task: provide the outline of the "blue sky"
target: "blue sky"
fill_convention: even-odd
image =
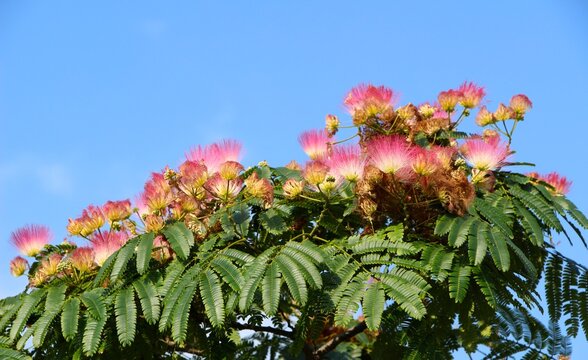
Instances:
[[[341,103],[346,92],[360,81],[388,85],[400,93],[400,101],[418,103],[436,98],[437,93],[469,80],[486,86],[490,109],[519,92],[529,95],[535,106],[518,129],[513,145],[517,160],[536,163],[538,172],[558,171],[574,181],[570,196],[582,210],[588,211],[588,163],[586,150],[588,82],[588,4],[582,1],[496,1],[492,2],[414,1],[403,4],[385,1],[263,2],[222,5],[218,2],[175,1],[173,7],[152,1],[106,1],[96,2],[3,0],[0,4],[0,267],[0,298],[20,291],[26,282],[10,277],[7,264],[17,253],[8,243],[11,230],[31,222],[50,225],[58,242],[66,235],[65,226],[69,217],[77,217],[86,205],[132,197],[140,191],[150,172],[179,164],[189,147],[229,137],[241,140],[246,150],[245,163],[249,165],[265,160],[276,166],[304,157],[295,139],[301,131],[322,126],[325,114],[333,113],[348,121]],[[588,263],[588,251],[579,243],[572,249],[562,240],[561,251],[582,263]],[[574,340],[575,356],[588,352],[584,337]],[[466,129],[475,132],[475,125],[469,124]]]

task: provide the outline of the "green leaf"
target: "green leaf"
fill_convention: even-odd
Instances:
[[[99,346],[102,339],[102,332],[106,323],[108,313],[103,318],[97,319],[91,316],[87,316],[87,319],[83,337],[82,340],[82,347],[83,351],[87,356],[91,356],[95,354]]]
[[[516,199],[512,202],[515,206],[515,210],[520,217],[520,222],[524,229],[528,233],[533,244],[540,247],[544,246],[544,240],[543,231],[536,217],[529,211],[518,201]]]
[[[12,324],[9,337],[13,342],[19,334],[23,329],[27,321],[31,315],[33,311],[46,294],[46,289],[37,289],[39,290],[34,290],[29,294],[24,297],[23,302],[19,309],[15,319]]]
[[[474,277],[478,285],[488,304],[495,310],[499,302],[499,298],[493,283],[493,281],[483,269],[474,268]]]
[[[115,252],[105,260],[105,261],[98,272],[95,278],[94,277],[93,286],[95,287],[102,286],[102,285],[104,281],[109,275],[116,260],[119,252]]]
[[[382,284],[386,285],[386,291],[399,305],[407,314],[417,319],[421,319],[426,313],[426,309],[421,299],[430,287],[426,281],[417,273],[409,270],[398,268],[394,268],[389,273],[381,274],[380,277]]]
[[[366,283],[368,280],[369,274],[365,273],[359,273],[353,280],[352,282],[346,285],[342,295],[337,303],[336,311],[334,319],[336,325],[343,327],[347,327],[359,309],[360,302],[365,293]]]
[[[517,186],[511,186],[510,193],[519,199],[526,207],[531,209],[546,225],[554,229],[558,232],[563,232],[563,228],[560,222],[554,212],[554,210],[545,200],[541,194],[534,194],[528,191],[526,191]]]
[[[282,248],[281,254],[288,257],[297,264],[298,269],[300,270],[303,276],[306,281],[312,288],[317,289],[322,288],[322,279],[320,274],[317,268],[312,259],[308,257],[303,253],[297,251],[292,248],[286,246]]]
[[[0,359],[9,360],[31,360],[33,359],[29,356],[19,351],[11,349],[4,348],[0,348]]]
[[[228,259],[230,258],[220,255],[222,256],[217,256],[211,261],[211,265],[213,268],[231,288],[234,292],[239,292],[244,279],[241,273],[237,267]]]
[[[197,286],[196,278],[189,285],[185,287],[180,297],[173,310],[172,337],[174,341],[181,343],[185,341],[187,334],[189,316],[193,298],[196,292]]]
[[[161,315],[159,323],[159,328],[160,332],[164,332],[167,328],[179,319],[173,317],[174,312],[181,297],[187,288],[193,286],[193,292],[195,292],[197,287],[197,278],[200,268],[198,265],[194,265],[185,272],[173,285],[168,293],[160,293],[163,297],[163,302],[164,306]]]
[[[120,344],[124,347],[128,346],[134,341],[136,330],[137,312],[133,287],[128,287],[128,288],[120,290],[116,296],[115,303],[116,327]]]
[[[189,255],[191,247],[194,245],[194,236],[192,232],[187,228],[185,224],[181,222],[178,222],[171,225],[166,226],[162,231],[173,250],[177,254],[180,259],[187,259]]]
[[[165,277],[158,290],[161,297],[166,297],[172,288],[176,283],[181,276],[185,269],[184,264],[174,259],[167,267]]]
[[[556,322],[561,318],[562,298],[562,286],[561,282],[562,278],[562,269],[563,263],[562,259],[559,255],[555,254],[548,259],[545,266],[545,289],[546,299],[548,306],[548,313],[551,321]]]
[[[133,285],[139,298],[142,310],[146,320],[150,324],[155,324],[159,318],[160,310],[160,299],[155,286],[152,281],[146,278],[141,278],[135,281]]]
[[[242,265],[252,263],[255,259],[255,257],[248,254],[242,251],[235,249],[229,248],[221,251],[221,254],[229,258]]]
[[[255,293],[261,281],[266,270],[268,260],[275,253],[276,249],[275,247],[271,247],[261,254],[250,263],[244,275],[245,282],[241,289],[241,293],[239,299],[239,307],[241,311],[245,311],[250,307],[255,295]],[[228,255],[225,251],[224,255]]]
[[[64,303],[63,310],[61,317],[61,325],[62,333],[65,339],[69,341],[74,338],[77,333],[78,329],[78,321],[80,306],[80,300],[77,298],[70,298]]]
[[[266,211],[259,214],[259,219],[263,227],[270,233],[276,235],[282,234],[284,232],[288,229],[286,224],[284,220],[280,214],[275,210],[275,209],[271,208]]]
[[[466,241],[471,229],[476,229],[474,224],[479,221],[476,217],[471,216],[467,216],[463,222],[456,222],[451,228],[448,238],[448,244],[456,248],[460,247]]]
[[[215,273],[212,270],[208,269],[203,272],[201,272],[199,281],[201,298],[204,304],[206,313],[213,327],[220,328],[223,326],[225,315],[224,301],[221,287],[219,279]]]
[[[477,226],[476,232],[469,235],[468,238],[468,250],[470,262],[477,266],[481,263],[486,255],[487,248],[487,244],[486,239],[488,236],[489,228],[487,224],[483,222],[479,222]]]
[[[471,266],[463,266],[457,263],[453,267],[452,271],[449,276],[449,293],[451,298],[455,299],[455,303],[461,303],[466,296],[469,285],[471,270]]]
[[[266,314],[270,316],[274,315],[277,311],[279,303],[282,280],[281,274],[279,270],[278,266],[276,262],[272,262],[268,267],[265,274],[263,281],[262,288],[262,294],[263,308]]]
[[[446,252],[444,246],[433,245],[429,245],[423,250],[421,259],[423,264],[427,266],[433,275],[433,278],[439,281],[444,281],[448,274],[448,272],[451,268],[453,259],[455,254],[452,252]]]
[[[136,260],[137,272],[141,275],[145,273],[148,269],[151,258],[151,254],[153,247],[153,242],[155,237],[155,233],[146,233],[139,236],[139,237],[136,255]]]
[[[106,305],[102,295],[103,290],[101,288],[97,288],[86,292],[81,295],[81,299],[85,306],[87,307],[89,315],[93,318],[99,320],[105,318],[106,314]]]
[[[64,303],[66,287],[63,283],[62,285],[50,287],[47,293],[45,308],[43,314],[35,324],[35,330],[33,334],[33,344],[36,348],[41,347],[45,339],[47,333],[54,319],[59,313]]]
[[[113,266],[112,270],[110,274],[110,280],[115,283],[118,279],[118,278],[126,269],[127,264],[130,259],[135,253],[135,248],[139,239],[138,237],[137,237],[127,242],[123,247],[121,247],[117,252],[116,259]]]
[[[242,204],[232,208],[233,211],[232,218],[236,225],[237,229],[242,236],[247,236],[249,229],[249,224],[251,219],[251,215],[248,205]]]
[[[498,227],[508,238],[513,238],[512,229],[511,219],[500,209],[499,209],[485,201],[484,199],[477,197],[474,202],[475,207],[482,216],[491,223],[494,227]]]
[[[494,227],[488,232],[488,246],[493,260],[495,264],[501,271],[505,272],[509,270],[510,266],[510,255],[506,241],[508,240],[505,236],[501,231]]]
[[[298,264],[289,257],[282,254],[279,254],[274,261],[278,263],[277,264],[283,276],[290,293],[295,301],[302,305],[306,303],[308,296],[308,292],[304,276]]]
[[[442,215],[437,221],[436,226],[434,230],[434,234],[440,236],[442,236],[448,234],[456,221],[459,222],[464,220],[460,217],[456,217],[452,215]]]
[[[312,259],[312,261],[316,263],[321,263],[325,261],[324,256],[320,248],[310,241],[306,240],[301,243],[293,241],[290,241],[285,244],[285,247],[294,249],[295,250],[306,255],[307,256]]]
[[[379,282],[374,282],[369,285],[368,291],[367,290],[363,299],[363,306],[362,306],[365,317],[366,324],[368,328],[373,331],[378,331],[381,321],[385,303],[385,294],[384,290]]]

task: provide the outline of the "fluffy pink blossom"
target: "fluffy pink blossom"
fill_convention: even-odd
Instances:
[[[485,92],[484,87],[478,86],[471,82],[464,82],[458,89],[463,95],[459,103],[465,108],[473,108],[479,105],[486,93]]]
[[[349,181],[356,181],[363,176],[363,174],[365,163],[365,156],[361,153],[361,149],[356,145],[352,146],[338,146],[334,148],[329,158],[326,162],[330,169],[330,173],[339,178],[345,179]]]
[[[223,201],[227,202],[232,200],[237,197],[241,190],[243,186],[243,181],[239,178],[232,180],[227,180],[223,178],[217,173],[210,178],[209,178],[205,186],[212,195],[217,198]]]
[[[414,157],[414,152],[407,142],[405,138],[399,135],[392,135],[394,136],[379,137],[372,140],[367,144],[368,155],[371,163],[383,172],[392,174],[401,179],[409,179],[410,167]]]
[[[70,259],[72,266],[77,270],[82,273],[86,273],[93,269],[95,265],[94,258],[94,250],[90,247],[79,247],[72,252]]]
[[[13,276],[18,277],[24,274],[27,269],[29,265],[27,260],[19,256],[16,256],[10,263],[10,272]]]
[[[304,152],[313,160],[321,159],[327,156],[329,148],[329,143],[332,139],[323,128],[319,130],[311,130],[303,132],[299,137],[298,140],[303,149]]]
[[[127,219],[132,214],[131,203],[129,199],[118,201],[107,201],[102,207],[102,211],[106,217],[111,222],[113,222]]]
[[[101,267],[106,260],[106,259],[125,244],[130,236],[125,232],[115,232],[111,231],[109,232],[103,232],[95,234],[90,240],[92,243],[92,247],[94,251],[94,261]]]
[[[501,142],[499,138],[493,137],[486,140],[477,138],[467,140],[461,148],[461,152],[465,159],[473,168],[481,171],[492,170],[502,166],[507,157],[511,154],[508,145]]]
[[[529,98],[525,95],[521,94],[518,94],[513,96],[510,101],[509,106],[514,112],[518,118],[522,118],[524,115],[528,110],[528,109],[532,108],[532,103]]]
[[[555,172],[552,172],[546,175],[540,175],[536,173],[529,173],[528,176],[532,177],[545,182],[553,187],[553,192],[558,195],[564,195],[568,193],[572,184],[566,177],[562,176]]]
[[[438,146],[436,145],[431,148],[431,150],[436,156],[438,160],[442,167],[446,168],[450,168],[452,164],[453,156],[457,153],[457,149],[455,147],[447,146]]]
[[[415,174],[422,176],[428,176],[434,173],[438,169],[441,164],[437,155],[436,151],[423,148],[419,147],[415,147],[413,150],[414,155],[412,159],[411,167]]]
[[[147,181],[144,187],[144,191],[141,196],[143,201],[151,211],[160,211],[166,208],[173,201],[173,197],[170,185],[161,173],[152,173],[151,179]]]
[[[18,229],[11,233],[10,241],[20,252],[22,254],[26,256],[32,257],[38,254],[50,240],[52,236],[50,229],[45,226],[32,224],[34,225],[28,225]]]
[[[207,167],[203,164],[188,160],[180,165],[179,170],[180,177],[178,184],[179,189],[188,195],[192,196],[195,198],[201,199],[204,194],[203,187],[208,178]]]
[[[452,90],[443,91],[439,93],[438,97],[438,101],[440,105],[443,110],[449,113],[453,112],[457,104],[461,99],[463,97],[463,93],[461,91],[450,89]]]
[[[240,161],[242,154],[242,145],[237,140],[224,140],[218,143],[211,144],[204,147],[199,146],[191,150],[187,155],[187,159],[198,163],[206,165],[206,166],[210,175],[218,171],[221,164],[228,161],[232,161],[236,162]]]
[[[395,95],[392,89],[382,86],[376,86],[369,84],[361,84],[351,89],[344,100],[344,104],[352,116],[354,115],[356,111],[361,110],[367,111],[374,114],[385,111],[391,108],[395,99]]]

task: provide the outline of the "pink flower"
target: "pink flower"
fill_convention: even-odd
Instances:
[[[243,181],[239,178],[232,180],[227,180],[223,178],[217,173],[210,178],[209,178],[206,184],[207,190],[215,197],[225,202],[228,202],[236,198],[240,192],[243,186]]]
[[[50,229],[48,227],[41,225],[27,225],[12,232],[10,239],[12,243],[20,252],[22,254],[26,256],[33,257],[37,255],[43,249],[46,244],[48,244],[52,236]]]
[[[334,148],[329,158],[326,162],[330,168],[330,172],[335,176],[350,181],[356,181],[363,176],[363,174],[365,163],[365,157],[361,152],[360,147],[356,145],[354,146],[338,146]]]
[[[528,109],[532,108],[532,103],[527,96],[522,94],[518,94],[513,96],[510,101],[509,106],[514,112],[517,119],[521,119],[528,110]]]
[[[345,99],[344,104],[353,117],[357,111],[361,110],[373,115],[384,112],[392,108],[395,95],[392,89],[382,86],[377,87],[370,84],[361,84],[351,89]]]
[[[218,172],[221,177],[225,180],[232,180],[236,179],[239,175],[244,169],[244,168],[240,163],[233,161],[228,161],[221,164],[221,165]]]
[[[310,161],[305,164],[305,167],[303,173],[304,179],[310,184],[314,185],[318,185],[325,181],[327,177],[329,169],[327,165],[320,161]]]
[[[328,153],[329,147],[329,143],[332,139],[323,128],[320,130],[312,130],[304,132],[299,136],[298,140],[304,151],[312,160],[316,160],[325,157]]]
[[[132,213],[131,204],[130,200],[126,200],[118,201],[108,201],[103,205],[102,210],[104,214],[109,221],[113,222],[127,219]]]
[[[411,167],[415,174],[422,176],[428,176],[434,173],[440,167],[440,162],[435,151],[429,150],[422,148],[418,147],[413,150],[414,152],[413,160],[411,166]]]
[[[439,93],[438,97],[438,101],[442,109],[448,113],[453,112],[457,104],[461,99],[463,95],[461,91],[455,90],[446,90],[448,91],[443,91]]]
[[[453,157],[457,152],[457,150],[455,147],[445,146],[438,146],[436,145],[431,148],[431,152],[432,152],[436,155],[437,159],[441,165],[443,167],[447,169],[451,167],[452,163]]]
[[[73,235],[80,235],[85,237],[91,234],[98,229],[104,225],[105,221],[105,217],[100,207],[90,205],[85,209],[83,211],[81,217],[74,220],[70,219],[67,228],[69,232]]]
[[[179,166],[180,177],[178,184],[179,189],[185,193],[195,198],[202,199],[204,195],[204,191],[203,186],[206,182],[208,178],[207,166],[190,160],[187,160]]]
[[[170,259],[172,255],[170,246],[169,242],[162,236],[160,235],[154,238],[153,247],[152,258],[161,263]]]
[[[129,237],[128,233],[122,232],[115,232],[112,231],[108,232],[104,232],[96,234],[89,240],[92,242],[92,247],[94,251],[94,261],[100,266],[115,252],[123,246],[127,241]]]
[[[462,154],[467,162],[475,169],[480,171],[493,170],[503,165],[506,158],[510,155],[510,151],[508,145],[501,142],[499,138],[493,137],[486,140],[477,138],[467,140],[461,149]]]
[[[555,172],[552,172],[544,176],[534,172],[526,175],[542,181],[553,187],[552,192],[558,195],[564,195],[568,193],[572,184],[566,177],[562,176]]]
[[[210,175],[218,171],[221,164],[228,161],[238,162],[240,160],[241,156],[242,145],[236,140],[224,140],[220,142],[208,145],[203,148],[200,146],[191,150],[187,155],[187,159],[198,163],[206,165]]]
[[[19,256],[16,256],[10,263],[10,272],[13,276],[18,277],[24,274],[27,269],[29,265],[27,260]]]
[[[400,179],[407,180],[410,176],[410,166],[414,157],[414,152],[407,142],[405,138],[399,135],[392,135],[394,136],[379,137],[372,140],[367,144],[368,155],[372,164],[383,172],[393,174]]]
[[[54,253],[46,257],[41,261],[39,269],[42,273],[48,277],[54,275],[58,273],[60,263],[62,259],[62,254]]]
[[[272,203],[274,198],[274,190],[272,185],[270,181],[266,178],[261,178],[261,180],[255,171],[245,180],[246,191],[249,195],[253,197],[262,199],[265,205],[269,207]]]
[[[142,200],[152,212],[164,210],[173,201],[173,197],[170,186],[162,173],[152,173],[151,179],[147,181],[144,187],[144,191],[142,195]]]
[[[483,87],[478,86],[471,82],[464,82],[458,89],[463,95],[459,103],[465,108],[473,108],[479,105],[479,104],[485,95],[485,91]]]
[[[88,272],[94,268],[94,252],[92,248],[88,247],[79,247],[73,251],[70,258],[72,266],[77,270],[82,273]]]
[[[477,115],[475,120],[478,125],[480,126],[484,126],[495,123],[496,119],[494,118],[494,114],[488,111],[486,107],[487,106],[482,106],[479,111]]]

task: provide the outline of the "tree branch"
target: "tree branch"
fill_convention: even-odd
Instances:
[[[292,339],[294,339],[294,335],[292,331],[288,331],[281,329],[271,327],[267,326],[260,326],[238,323],[234,323],[233,326],[234,327],[240,330],[251,330],[256,331],[267,332],[286,337]]]
[[[362,322],[358,324],[352,328],[336,336],[324,344],[316,350],[315,350],[313,354],[315,359],[319,359],[323,355],[327,353],[337,347],[337,345],[352,338],[356,335],[362,332],[368,328],[364,320]]]
[[[205,351],[188,345],[184,345],[182,346],[173,341],[171,338],[168,337],[162,338],[159,340],[169,347],[173,348],[176,351],[184,352],[192,354],[201,356],[205,355]]]

